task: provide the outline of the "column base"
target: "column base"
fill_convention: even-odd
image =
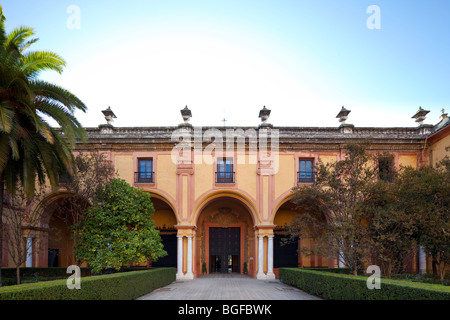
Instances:
[[[256,279],[261,280],[275,280],[276,278],[274,273],[268,274],[263,273],[259,273],[256,275]]]
[[[194,278],[194,274],[192,273],[187,273],[185,274],[176,274],[176,280],[193,280]]]
[[[270,273],[267,273],[266,277],[268,278],[266,279],[275,280],[276,278],[276,277],[274,273],[273,272],[268,272]]]

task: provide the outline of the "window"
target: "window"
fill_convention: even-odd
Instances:
[[[68,184],[72,182],[73,178],[69,173],[59,173],[58,178],[58,183],[61,184]]]
[[[153,183],[154,181],[153,163],[153,159],[141,159],[139,160],[138,161],[138,169],[139,171],[135,173],[135,182],[140,183]]]
[[[378,178],[386,182],[393,182],[394,178],[394,161],[393,157],[385,156],[381,156],[379,157],[378,158]]]
[[[219,158],[218,157],[217,162],[216,183],[234,183],[233,158]]]
[[[313,183],[314,181],[313,162],[312,158],[307,160],[299,160],[299,162],[298,183]]]

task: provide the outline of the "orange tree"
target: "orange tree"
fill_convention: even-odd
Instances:
[[[84,214],[84,221],[75,226],[77,241],[75,245],[75,254],[78,260],[87,262],[92,269],[92,272],[97,273],[107,268],[114,268],[118,270],[123,266],[131,262],[140,263],[150,260],[154,261],[168,254],[163,249],[159,233],[155,228],[152,216],[154,210],[150,194],[129,185],[125,180],[114,178],[100,191],[98,196],[94,199],[93,204]]]

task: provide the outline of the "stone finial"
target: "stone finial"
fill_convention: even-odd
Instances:
[[[446,114],[445,109],[441,109],[442,114],[440,116],[440,121],[434,128],[434,130],[437,130],[445,126],[450,122],[450,117],[449,119],[447,112]]]
[[[425,110],[419,106],[419,109],[412,118],[416,119],[416,123],[417,122],[420,124],[418,125],[423,125],[423,121],[426,119],[426,115],[431,111]]]
[[[183,123],[178,126],[182,126],[191,127],[193,126],[189,123],[191,116],[192,118],[192,113],[190,109],[186,106],[184,107],[186,108],[181,109],[180,112],[182,116],[184,123]]]
[[[259,115],[259,119],[260,117],[262,122],[260,125],[260,127],[272,127],[272,125],[268,123],[267,122],[268,119],[270,115],[271,111],[272,110],[268,109],[264,106],[263,107],[260,111]]]
[[[108,125],[112,125],[113,119],[116,118],[117,118],[113,111],[112,111],[110,107],[106,108],[108,109],[102,111],[102,112],[104,115]]]
[[[445,109],[443,108],[441,111],[442,113],[440,117],[442,121],[443,120],[447,118],[448,118],[448,113],[445,113]]]
[[[340,111],[336,117],[337,118],[339,118],[339,122],[344,126],[346,119],[347,121],[348,115],[351,111],[352,110],[347,110],[343,105]]]

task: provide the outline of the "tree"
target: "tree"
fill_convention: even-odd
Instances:
[[[38,79],[39,74],[43,71],[49,70],[61,73],[65,65],[65,61],[55,53],[48,51],[27,51],[38,39],[34,37],[34,29],[24,26],[18,27],[7,34],[5,30],[5,23],[6,19],[0,5],[0,204],[3,204],[3,196],[5,187],[9,194],[13,194],[19,184],[23,187],[27,196],[31,197],[34,193],[36,185],[42,185],[48,182],[54,190],[58,187],[58,174],[62,171],[72,172],[74,159],[70,147],[74,146],[76,139],[86,139],[86,133],[73,114],[77,110],[86,111],[86,107],[82,101],[64,88]],[[52,128],[43,117],[55,120],[61,128]],[[0,205],[0,232],[2,229],[3,205]],[[0,233],[0,267],[2,254],[2,239]]]
[[[374,179],[375,172],[371,156],[367,154],[365,145],[347,144],[344,159],[326,164],[320,161],[315,168],[315,180],[312,185],[293,188],[294,195],[291,201],[308,212],[299,215],[286,227],[292,238],[296,236],[307,236],[313,238],[317,245],[315,251],[321,251],[331,257],[339,256],[356,276],[358,268],[361,268],[368,251],[367,232],[361,212],[361,204],[368,196],[368,183]]]
[[[378,179],[369,184],[368,190],[370,190],[369,196],[363,202],[361,208],[362,215],[368,230],[367,238],[369,243],[371,256],[381,267],[382,272],[387,278],[391,278],[392,271],[398,272],[402,270],[406,260],[411,257],[411,251],[414,246],[414,234],[418,228],[413,214],[407,209],[410,205],[409,199],[402,196],[401,190],[404,183],[402,174],[391,171],[387,179],[386,172],[381,173]],[[385,162],[386,156],[378,156],[376,160],[381,159]]]
[[[428,166],[423,166],[417,169],[410,168],[406,168],[403,174],[403,181],[401,190],[402,196],[408,203],[407,210],[413,215],[417,225],[417,229],[414,235],[418,243],[424,247],[425,251],[432,256],[433,273],[444,279],[446,268],[450,261],[450,159],[446,157],[438,163],[436,167]]]
[[[79,153],[75,158],[75,163],[74,174],[63,176],[65,178],[61,181],[61,185],[72,195],[62,199],[55,211],[54,210],[53,216],[57,217],[66,223],[67,227],[71,229],[74,242],[78,241],[76,237],[77,231],[77,226],[81,226],[84,219],[84,213],[88,208],[93,200],[106,186],[114,176],[114,168],[111,161],[107,160],[105,154],[97,152],[91,152],[88,154]],[[77,264],[82,263],[79,260]]]
[[[150,259],[154,261],[167,254],[163,249],[159,233],[155,228],[152,216],[154,210],[150,194],[130,186],[125,180],[114,178],[108,185],[104,187],[94,201],[93,205],[85,212],[85,221],[80,225],[76,227],[78,231],[76,235],[79,240],[75,245],[75,253],[78,259],[87,262],[95,273],[109,267],[119,270],[122,266],[132,262],[142,263]]]
[[[26,262],[28,254],[31,250],[29,241],[25,241],[25,237],[36,237],[35,230],[31,229],[25,230],[23,225],[36,226],[40,218],[35,212],[28,210],[31,203],[38,201],[45,192],[43,185],[37,190],[32,198],[26,196],[23,187],[19,186],[15,193],[12,195],[7,194],[5,198],[4,219],[5,223],[4,236],[7,241],[8,253],[16,268],[16,274],[17,284],[20,284],[20,266]],[[39,243],[35,243],[34,249],[38,250]]]

